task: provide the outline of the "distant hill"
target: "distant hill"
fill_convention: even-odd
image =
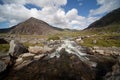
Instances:
[[[1,29],[0,32],[5,32],[6,33],[7,32],[13,34],[37,34],[42,35],[56,33],[62,31],[62,29],[54,27],[43,21],[32,17],[27,20],[23,22],[18,24],[18,25],[11,27],[13,28],[5,29]]]
[[[90,30],[103,31],[117,32],[120,32],[120,8],[119,8],[115,10],[114,10],[106,15],[100,19],[94,22],[88,26],[89,27],[84,30]]]

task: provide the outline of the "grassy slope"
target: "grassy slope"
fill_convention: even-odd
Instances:
[[[85,30],[80,33],[82,33],[86,35],[88,35],[97,34],[93,37],[87,38],[84,39],[84,43],[80,45],[89,46],[98,46],[109,47],[113,46],[120,47],[120,21],[119,23],[115,23],[101,28],[97,28]],[[95,44],[93,44],[93,40],[96,40],[98,42]]]

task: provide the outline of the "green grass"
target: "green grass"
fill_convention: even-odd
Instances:
[[[115,34],[113,35],[107,34],[105,35],[97,35],[93,37],[83,39],[84,41],[85,42],[79,45],[81,45],[91,47],[95,46],[108,47],[117,46],[115,47],[120,47],[120,40],[118,39],[119,40],[115,39],[111,39],[111,37],[117,36]],[[93,41],[94,40],[98,41],[94,44]],[[119,35],[118,33],[117,35]]]
[[[48,39],[48,41],[51,40],[59,40],[61,38],[59,36],[55,35],[53,36],[48,37],[47,41]]]
[[[4,52],[2,53],[7,52],[9,51],[9,44],[0,44],[0,52]]]

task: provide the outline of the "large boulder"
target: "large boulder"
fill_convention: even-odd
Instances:
[[[9,54],[12,56],[17,57],[21,54],[28,52],[27,48],[22,44],[17,41],[13,40],[11,40],[10,43]]]

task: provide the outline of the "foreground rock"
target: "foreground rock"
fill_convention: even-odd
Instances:
[[[96,67],[92,67],[88,65],[90,64],[85,63],[79,59],[80,58],[73,54],[68,54],[63,48],[60,52],[60,54],[61,54],[59,58],[56,58],[56,57],[48,59],[48,56],[45,57],[41,59],[37,60],[33,60],[32,62],[29,60],[24,61],[21,59],[17,61],[23,61],[21,65],[18,66],[13,68],[7,76],[2,80],[103,80],[104,77],[106,73],[110,71],[115,62],[115,61],[112,57],[108,57],[106,58],[100,55],[95,55],[97,56],[91,55],[85,57],[87,57],[92,61],[97,63],[97,65]]]
[[[21,54],[28,52],[27,48],[22,44],[14,40],[11,40],[10,44],[9,53],[11,56],[17,57]]]
[[[112,67],[112,71],[107,73],[105,77],[105,80],[120,80],[120,57],[118,57],[118,62]]]
[[[4,71],[6,69],[7,65],[4,63],[6,62],[0,61],[0,72]]]

